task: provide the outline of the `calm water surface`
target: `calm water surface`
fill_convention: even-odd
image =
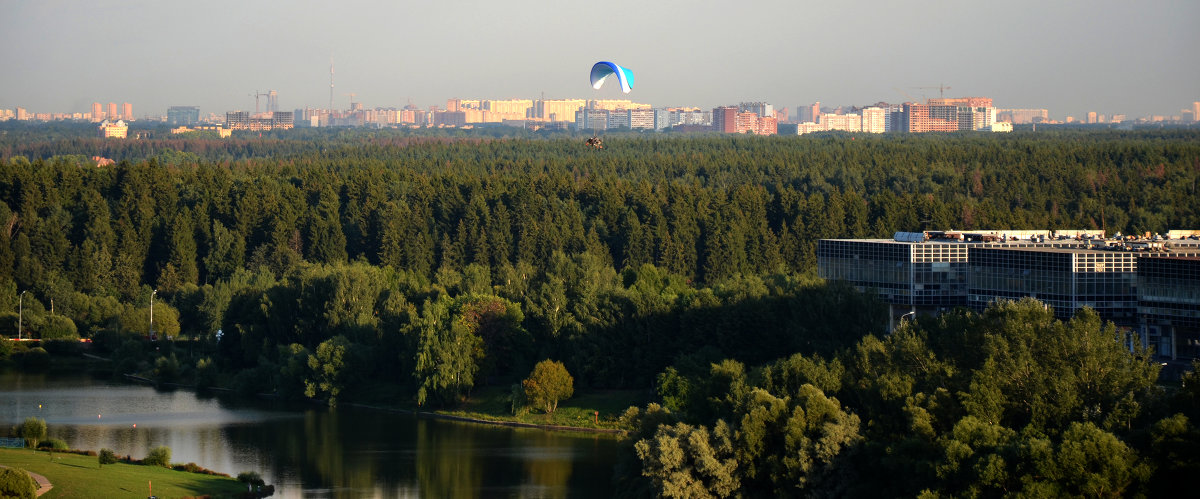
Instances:
[[[146,386],[123,384],[79,374],[36,374],[0,372],[0,423],[8,428],[32,415],[46,419],[51,437],[63,439],[73,448],[97,450],[106,448],[141,459],[154,446],[170,446],[174,463],[194,462],[206,468],[234,475],[242,471],[256,471],[277,487],[276,497],[603,497],[612,495],[611,479],[618,443],[611,437],[495,427],[427,419],[363,409],[290,408],[261,402],[199,396],[188,390],[162,391]]]

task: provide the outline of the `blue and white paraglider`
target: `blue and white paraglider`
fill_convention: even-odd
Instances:
[[[605,80],[610,76],[615,75],[623,93],[629,93],[634,83],[634,76],[632,71],[627,68],[622,67],[612,62],[605,61],[601,61],[594,64],[590,72],[590,81],[593,88],[597,90],[601,88]],[[586,145],[595,149],[600,149],[604,148],[602,139],[594,135],[586,141]]]
[[[629,93],[634,83],[634,76],[632,71],[627,68],[622,67],[614,63],[606,61],[597,62],[592,68],[589,76],[593,89],[600,89],[607,77],[615,74],[624,93]]]

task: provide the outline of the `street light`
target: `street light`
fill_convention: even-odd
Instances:
[[[150,314],[149,335],[152,341],[155,340],[153,325],[154,296],[155,296],[158,290],[154,289],[150,297]]]
[[[20,292],[19,299],[19,312],[18,335],[18,341],[21,341],[22,330],[23,326],[23,296],[27,291],[27,290]]]

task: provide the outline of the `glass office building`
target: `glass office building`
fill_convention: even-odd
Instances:
[[[966,304],[966,279],[968,248],[967,244],[931,243],[927,244],[878,239],[874,240],[819,240],[817,252],[819,276],[828,280],[845,280],[862,291],[873,290],[888,304],[907,306],[912,309],[928,307],[946,309]]]
[[[1057,317],[1068,320],[1078,309],[1086,306],[1095,309],[1103,318],[1124,326],[1134,326],[1137,306],[1136,287],[1137,252],[1061,248],[1015,248],[979,247],[970,249],[969,259],[968,302],[971,308],[980,312],[995,299],[1015,299],[1023,297],[1033,297],[1052,307]]]
[[[1161,258],[1141,258],[1138,262],[1137,281],[1138,291],[1137,310],[1144,344],[1153,348],[1157,355],[1172,359],[1200,359],[1200,257],[1165,257]]]

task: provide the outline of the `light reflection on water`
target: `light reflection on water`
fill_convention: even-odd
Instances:
[[[155,446],[169,446],[175,463],[194,462],[206,468],[234,475],[242,471],[256,471],[278,487],[276,497],[605,497],[611,495],[611,477],[618,444],[609,436],[564,434],[525,429],[499,428],[352,408],[281,407],[260,402],[199,397],[188,390],[158,391],[150,387],[114,383],[78,374],[28,374],[0,372],[0,425],[13,426],[31,415],[46,419],[51,437],[64,439],[73,448],[97,450],[107,448],[139,459]]]

